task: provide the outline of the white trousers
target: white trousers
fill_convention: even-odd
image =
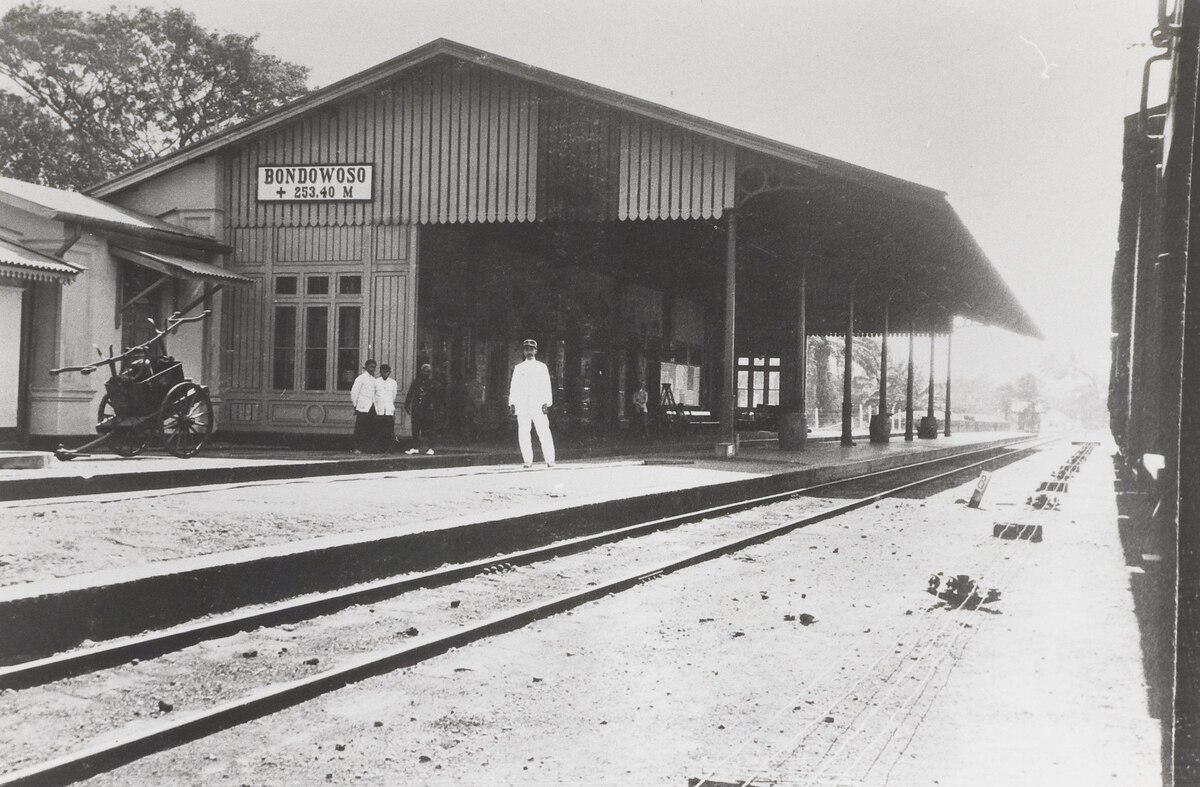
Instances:
[[[528,465],[533,463],[533,451],[531,435],[531,425],[536,429],[544,458],[547,463],[555,463],[555,451],[547,414],[535,410],[531,413],[518,411],[517,415],[518,427],[518,440],[524,463]]]

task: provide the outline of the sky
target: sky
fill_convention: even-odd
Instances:
[[[1157,51],[1148,46],[1157,0],[514,0],[196,0],[186,3],[148,0],[130,5],[185,6],[208,28],[259,35],[259,48],[311,68],[310,86],[324,86],[437,38],[445,38],[942,190],[1047,338],[1044,342],[1012,339],[995,330],[969,327],[955,334],[954,374],[1010,379],[1021,369],[1038,367],[1046,356],[1073,357],[1102,383],[1108,372],[1109,284],[1117,233],[1123,118],[1138,108],[1142,63]],[[105,10],[112,0],[48,0],[47,4],[86,10]],[[0,0],[0,11],[16,4]]]

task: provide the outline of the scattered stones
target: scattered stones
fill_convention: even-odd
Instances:
[[[139,664],[140,660],[137,658],[133,658],[130,662],[131,665],[135,666]]]
[[[798,620],[802,625],[807,626],[811,625],[816,622],[817,619],[812,615],[807,613],[803,613],[798,616]]]
[[[160,699],[158,701],[158,710],[163,713],[167,713],[172,711],[174,707],[173,703]]]
[[[347,746],[343,743],[339,743],[335,744],[335,750],[339,751],[345,751],[346,747]]]
[[[449,605],[451,609],[457,608],[460,606],[461,602],[460,600],[452,600]]]
[[[740,631],[735,631],[732,633],[732,637],[735,638],[741,637],[745,636],[744,632]]]
[[[698,622],[703,623],[713,622],[715,620],[712,618],[700,618]]]
[[[796,621],[796,616],[791,614],[784,614],[783,620],[788,622],[792,622]]]
[[[303,664],[311,666],[316,666],[319,662],[319,658],[315,657],[310,658],[305,660]]]
[[[432,761],[432,758],[426,755],[420,755],[418,759],[419,763],[428,763]]]
[[[292,632],[295,630],[295,626],[291,624],[286,624],[281,626],[281,629],[286,632]]]
[[[383,722],[379,720],[376,720],[373,725],[374,727],[379,728],[384,726]]]
[[[405,636],[413,637],[419,634],[418,628],[410,626],[403,632]]]
[[[538,683],[543,682],[543,679],[540,677],[533,677],[532,680],[533,683]]]
[[[835,718],[831,716],[827,716],[823,719],[824,723],[833,723]]]
[[[241,653],[241,657],[249,659],[250,658],[254,658],[258,656],[258,651],[255,649],[249,649]]]

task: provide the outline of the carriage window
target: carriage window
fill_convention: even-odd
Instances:
[[[361,306],[341,306],[338,310],[337,357],[336,385],[338,390],[351,390],[359,368],[360,346]]]
[[[290,390],[295,388],[296,320],[296,306],[276,306],[275,311],[275,318],[272,369],[272,388],[278,390]]]
[[[321,390],[327,389],[328,323],[328,306],[308,306],[306,310],[304,363],[304,390]]]
[[[306,281],[306,295],[329,295],[329,276],[309,276]]]
[[[277,276],[275,279],[275,295],[297,295],[297,276]]]
[[[362,277],[358,275],[342,275],[338,277],[338,291],[339,295],[360,295],[362,291]]]

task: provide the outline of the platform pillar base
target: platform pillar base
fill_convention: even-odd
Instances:
[[[917,433],[918,438],[925,439],[936,439],[938,436],[939,426],[937,418],[932,416],[923,416],[920,420]]]
[[[871,416],[869,430],[870,438],[870,442],[874,444],[884,444],[890,442],[891,430],[891,416],[887,414],[876,414]]]
[[[801,450],[806,446],[808,432],[805,414],[798,412],[785,412],[779,416],[778,433],[779,446],[781,450]]]

